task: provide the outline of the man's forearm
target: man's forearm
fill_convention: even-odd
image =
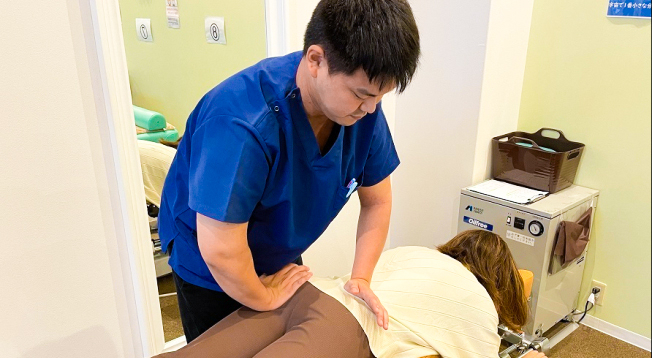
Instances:
[[[202,215],[198,214],[197,220],[198,244],[201,254],[211,273],[222,289],[231,297],[242,304],[256,310],[265,310],[270,298],[266,288],[258,277],[255,271],[252,255],[248,245],[247,236],[247,224],[232,224],[220,222]]]
[[[358,223],[355,259],[352,274],[352,278],[364,279],[370,283],[374,269],[384,248],[388,233],[391,213],[391,202],[387,202],[366,206],[362,206]]]
[[[220,255],[216,255],[206,261],[210,271],[213,276],[222,289],[232,298],[244,305],[252,309],[260,311],[265,311],[269,309],[270,300],[266,288],[262,283],[256,273],[254,268],[253,259],[250,251],[248,247],[232,253]]]

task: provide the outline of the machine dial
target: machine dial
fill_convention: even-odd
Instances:
[[[537,236],[541,236],[544,232],[544,227],[542,223],[538,221],[534,220],[536,221],[532,221],[529,225],[529,231],[532,235]]]

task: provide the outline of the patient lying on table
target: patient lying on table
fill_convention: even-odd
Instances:
[[[389,330],[383,330],[376,322],[376,318],[363,301],[345,291],[344,286],[348,279],[313,279],[300,288],[287,303],[275,311],[259,312],[243,308],[224,319],[187,346],[176,352],[164,354],[159,358],[185,357],[230,358],[250,357],[263,358],[408,358],[431,357],[497,357],[500,345],[497,326],[501,324],[518,331],[527,321],[528,308],[522,280],[507,246],[499,236],[485,231],[471,230],[460,234],[436,250],[422,247],[404,247],[386,251],[382,255],[374,272],[371,287],[390,314]],[[528,358],[545,357],[534,351]]]

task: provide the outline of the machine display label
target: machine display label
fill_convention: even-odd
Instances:
[[[508,230],[506,234],[506,238],[515,241],[534,247],[535,245],[536,239],[522,234],[511,231]]]
[[[486,223],[479,220],[475,219],[465,216],[464,218],[464,222],[471,225],[475,226],[488,231],[493,231],[493,225],[491,224]]]

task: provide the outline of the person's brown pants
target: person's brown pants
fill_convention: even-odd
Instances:
[[[353,315],[336,300],[320,291],[308,282],[303,285],[287,303],[278,309],[270,312],[259,312],[246,308],[241,308],[215,325],[188,345],[176,352],[160,355],[159,358],[332,358],[373,358],[366,335]]]

